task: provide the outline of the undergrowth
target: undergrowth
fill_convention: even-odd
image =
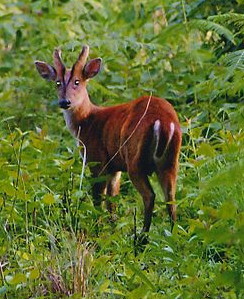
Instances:
[[[244,254],[243,150],[244,146],[243,123],[243,36],[244,32],[243,1],[216,2],[202,1],[144,1],[45,1],[4,1],[0,6],[0,43],[1,47],[0,68],[0,272],[1,281],[0,297],[5,298],[163,298],[244,298],[243,268]],[[87,164],[83,172],[78,150],[64,123],[62,115],[56,106],[54,87],[41,80],[35,72],[33,62],[37,59],[51,62],[52,49],[61,46],[66,63],[72,62],[85,42],[91,46],[91,57],[102,57],[104,66],[98,78],[90,82],[89,92],[93,101],[100,105],[110,105],[128,101],[141,95],[151,93],[168,99],[178,112],[182,124],[183,138],[177,189],[178,221],[171,233],[162,192],[154,176],[150,178],[157,195],[148,245],[142,250],[135,245],[135,236],[142,226],[143,203],[140,197],[131,184],[126,174],[123,175],[121,194],[113,199],[117,206],[117,222],[111,223],[106,208],[97,209],[93,205],[90,189],[94,183]]]

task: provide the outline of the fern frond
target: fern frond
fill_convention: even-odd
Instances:
[[[243,49],[241,50],[235,51],[227,54],[221,57],[218,62],[220,62],[227,66],[232,68],[235,69],[240,69],[244,70],[244,51]]]
[[[230,30],[223,26],[214,22],[207,20],[195,20],[197,19],[190,21],[188,24],[189,28],[193,29],[197,29],[201,31],[212,31],[219,35],[219,36],[223,36],[227,39],[233,43],[235,43],[234,39],[234,35]]]
[[[225,14],[212,16],[208,17],[208,20],[213,22],[222,24],[226,25],[226,24],[235,26],[238,30],[239,31],[244,32],[244,14],[232,13],[227,13]]]
[[[207,20],[194,19],[194,20],[189,21],[187,24],[189,30],[198,30],[202,32],[212,31],[216,33],[219,36],[225,37],[228,40],[235,44],[234,38],[234,34],[227,28],[222,25],[215,23],[211,21]],[[169,38],[175,37],[180,35],[185,34],[186,26],[186,25],[182,23],[177,23],[179,24],[174,24],[167,27],[163,30],[159,37],[160,41],[164,42]]]

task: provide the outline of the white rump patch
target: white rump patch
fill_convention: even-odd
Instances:
[[[154,124],[154,134],[155,150],[153,156],[153,157],[156,161],[157,157],[156,155],[159,143],[160,133],[160,129],[161,123],[160,125],[160,120],[156,120]]]
[[[170,132],[168,141],[168,145],[171,140],[173,136],[175,129],[175,125],[172,121],[170,124]]]
[[[160,127],[161,125],[159,120],[156,120],[154,124],[154,130],[155,146],[155,150],[153,156],[154,159],[157,163],[161,161],[159,160],[163,160],[164,156],[164,155],[166,152],[173,136],[175,129],[175,125],[172,121],[170,124],[168,140],[166,145],[165,148],[164,152],[161,157],[157,157],[156,152],[157,154],[158,149],[160,134]]]
[[[158,120],[156,120],[154,124],[154,132],[159,132],[160,125],[160,121]]]

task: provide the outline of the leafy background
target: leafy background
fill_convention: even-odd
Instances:
[[[244,140],[243,130],[244,28],[243,0],[220,1],[200,0],[189,1],[103,0],[99,1],[59,0],[2,0],[0,6],[0,211],[0,274],[1,280],[0,295],[4,298],[81,298],[219,298],[244,298],[243,260],[244,256],[243,146]],[[74,141],[65,127],[62,115],[56,104],[54,87],[40,79],[34,68],[33,61],[37,59],[50,62],[54,47],[61,47],[67,66],[75,61],[82,45],[88,43],[91,48],[90,57],[103,57],[103,69],[100,75],[89,83],[91,99],[97,104],[108,105],[129,101],[141,95],[151,93],[168,99],[176,108],[182,124],[183,140],[177,191],[178,213],[178,222],[171,234],[162,194],[155,177],[151,178],[157,197],[149,243],[143,252],[136,249],[134,242],[134,234],[142,225],[142,201],[124,174],[121,194],[114,199],[118,206],[118,218],[115,224],[108,222],[109,216],[105,209],[98,210],[93,207],[90,189],[94,182],[91,177],[87,166],[81,174],[82,166]]]

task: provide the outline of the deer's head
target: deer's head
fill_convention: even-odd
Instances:
[[[81,51],[77,60],[71,69],[67,69],[62,61],[61,56],[61,51],[57,49],[54,51],[53,56],[54,61],[53,66],[45,62],[41,61],[35,61],[36,68],[41,76],[48,81],[52,81],[56,82],[58,93],[58,98],[59,106],[64,109],[74,109],[82,104],[88,97],[86,86],[88,79],[92,78],[100,71],[101,65],[101,58],[93,59],[86,63],[89,52],[89,47],[84,45]]]

